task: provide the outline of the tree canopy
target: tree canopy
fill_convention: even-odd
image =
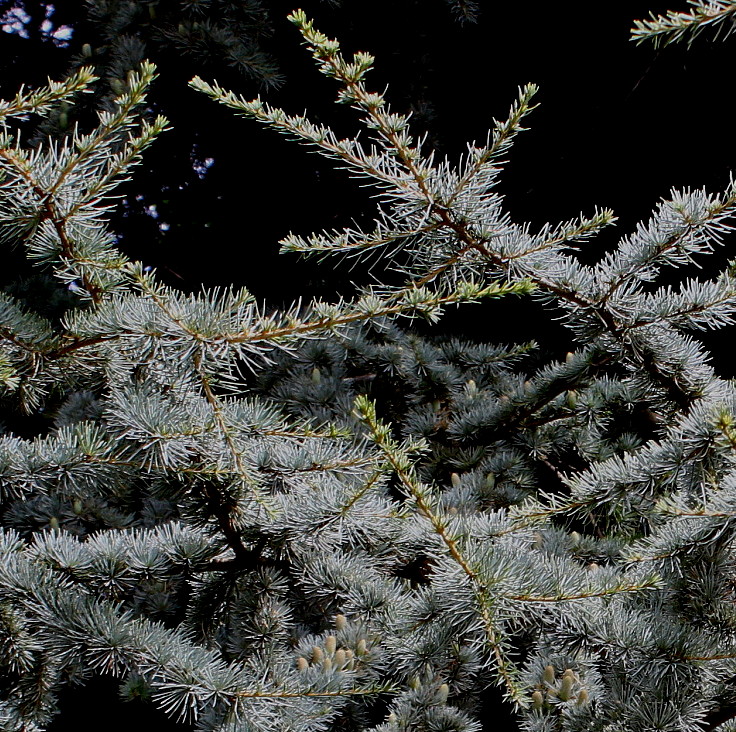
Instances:
[[[736,208],[729,139],[718,106],[726,84],[716,61],[725,44],[694,55],[672,43],[729,29],[736,5],[693,1],[687,13],[647,7],[653,14],[543,10],[534,19],[460,2],[355,9],[321,3],[288,16],[326,80],[305,82],[307,65],[282,45],[277,4],[200,2],[94,2],[62,11],[47,3],[3,4],[7,68],[20,75],[29,52],[61,71],[50,83],[35,79],[0,105],[0,235],[12,256],[0,300],[0,395],[5,420],[0,445],[0,726],[18,732],[73,726],[74,702],[115,677],[124,700],[139,699],[143,719],[166,718],[200,731],[344,730],[481,732],[504,718],[524,731],[731,732],[735,720],[736,618],[733,611],[736,394],[724,350],[706,331],[721,333],[736,318],[736,287],[727,242]],[[611,74],[609,49],[630,37],[659,46],[625,47],[632,64]],[[647,201],[645,192],[699,173],[701,178]],[[696,69],[698,82],[683,90],[682,59]],[[561,106],[550,108],[544,87],[564,90]],[[291,265],[275,266],[276,239]],[[393,57],[383,72],[371,52]]]

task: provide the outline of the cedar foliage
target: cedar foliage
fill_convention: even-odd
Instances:
[[[733,730],[736,633],[734,602],[736,390],[715,373],[693,331],[725,327],[736,314],[736,290],[730,267],[708,280],[683,277],[677,286],[657,284],[664,268],[684,268],[721,244],[736,208],[736,184],[719,193],[678,191],[596,264],[582,264],[575,250],[615,220],[610,210],[536,229],[512,219],[496,186],[504,157],[533,107],[534,86],[523,87],[505,119],[456,163],[436,159],[409,130],[409,120],[364,84],[374,59],[358,52],[350,60],[298,10],[291,16],[322,72],[338,82],[338,100],[357,111],[364,135],[341,140],[327,127],[196,78],[191,85],[231,109],[307,145],[371,187],[379,211],[373,226],[286,237],[285,251],[379,261],[390,276],[346,301],[299,303],[284,311],[267,309],[243,289],[181,294],[119,252],[105,219],[114,191],[168,122],[140,116],[155,69],[142,63],[91,130],[33,147],[24,143],[22,121],[30,114],[52,114],[96,82],[90,68],[0,104],[0,228],[3,238],[64,285],[75,302],[59,317],[42,315],[11,293],[0,296],[0,380],[4,407],[33,415],[53,413],[53,426],[28,439],[9,431],[0,438],[0,727],[15,732],[44,729],[55,715],[58,690],[106,674],[121,679],[123,694],[148,698],[171,717],[203,730],[440,730],[464,732],[493,728],[498,714],[485,701],[492,686],[527,731]],[[473,343],[419,334],[411,319],[435,322],[449,308],[501,297],[512,318],[517,297],[535,297],[570,330],[576,348],[559,361],[529,344]]]

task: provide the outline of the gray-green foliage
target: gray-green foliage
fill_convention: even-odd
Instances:
[[[691,7],[688,12],[670,10],[663,14],[651,13],[649,18],[635,21],[635,26],[632,31],[632,38],[638,42],[653,40],[655,44],[675,42],[687,38],[690,42],[701,33],[714,29],[715,35],[729,36],[733,31],[736,14],[736,4],[727,0],[688,0],[687,4]]]
[[[119,252],[104,220],[111,192],[167,122],[146,123],[136,115],[155,70],[145,64],[92,132],[30,150],[12,127],[13,118],[47,111],[90,86],[89,71],[0,106],[5,132],[0,148],[2,235],[69,287],[79,302],[58,321],[37,315],[9,293],[0,297],[0,375],[4,407],[55,415],[53,426],[33,439],[0,437],[0,727],[14,732],[43,729],[54,715],[58,689],[103,673],[116,675],[131,694],[143,691],[164,711],[203,730],[280,730],[471,731],[494,728],[481,704],[490,686],[497,686],[527,732],[704,730],[727,718],[736,673],[734,385],[718,377],[691,330],[722,327],[736,314],[736,289],[729,270],[708,281],[685,280],[677,289],[655,284],[661,269],[685,266],[720,242],[736,209],[736,193],[677,192],[596,265],[581,264],[574,248],[614,220],[610,211],[537,229],[513,221],[496,186],[502,158],[531,108],[534,87],[523,88],[508,117],[456,164],[434,159],[410,133],[409,121],[363,84],[373,58],[358,53],[351,62],[299,12],[292,15],[323,72],[339,81],[339,100],[359,111],[366,136],[339,140],[331,129],[196,79],[192,85],[240,112],[309,145],[372,186],[379,211],[374,227],[287,237],[284,249],[312,254],[383,258],[393,277],[347,300],[269,311],[242,289],[187,295],[171,289]],[[484,298],[524,294],[541,299],[570,330],[576,347],[564,359],[549,358],[532,343],[507,346],[419,336],[396,325],[401,316],[438,319],[446,307]]]

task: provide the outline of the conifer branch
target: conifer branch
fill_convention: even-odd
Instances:
[[[611,281],[611,272],[631,247],[629,242],[594,275],[607,279],[607,293],[581,287],[576,283],[586,273],[576,263],[568,262],[567,268],[576,273],[564,279],[529,266],[540,254],[557,251],[566,244],[589,237],[614,220],[611,211],[601,211],[591,218],[565,224],[532,240],[529,245],[507,252],[500,252],[494,241],[515,230],[506,219],[499,219],[497,227],[486,232],[461,210],[459,198],[475,178],[490,182],[497,171],[485,168],[520,126],[519,121],[528,111],[533,88],[524,89],[506,124],[497,128],[497,140],[481,152],[474,152],[475,160],[462,175],[438,168],[430,157],[423,157],[420,143],[414,144],[408,129],[408,117],[389,112],[382,94],[368,92],[362,80],[374,60],[367,54],[356,54],[351,64],[344,60],[337,42],[317,31],[302,11],[296,11],[290,18],[299,28],[323,73],[341,82],[339,101],[349,103],[364,115],[363,120],[385,155],[367,152],[356,139],[338,141],[327,127],[313,125],[306,117],[289,117],[283,110],[267,107],[259,100],[248,102],[217,86],[195,79],[191,85],[220,102],[277,129],[317,146],[324,154],[341,159],[349,169],[371,178],[390,202],[399,197],[413,199],[414,225],[384,213],[374,236],[350,230],[303,240],[292,236],[283,241],[287,250],[310,252],[342,251],[352,254],[388,245],[407,247],[423,237],[429,240],[449,234],[455,241],[447,257],[430,268],[411,266],[404,268],[412,282],[424,284],[440,277],[452,278],[458,270],[471,264],[479,256],[511,282],[521,275],[533,283],[540,296],[549,295],[588,320],[587,328],[601,326],[614,337],[633,368],[643,366],[668,397],[685,413],[699,394],[662,368],[647,349],[631,340],[632,325],[611,298],[639,270],[648,272],[660,262],[676,263],[691,256],[688,252],[709,246],[707,239],[728,228],[721,220],[734,213],[733,189],[724,199],[694,198],[692,203],[678,199],[661,210],[681,218],[682,226],[661,245],[647,242],[651,253]],[[447,199],[437,193],[435,181],[443,173],[454,175],[457,182],[454,193]],[[655,241],[657,221],[645,235]],[[706,307],[705,319],[711,324],[716,316]],[[495,206],[493,196],[483,202]],[[730,308],[730,295],[722,301]]]
[[[77,93],[90,91],[89,86],[97,80],[92,67],[84,66],[59,83],[50,80],[46,87],[26,92],[23,87],[12,100],[0,100],[0,120],[7,118],[20,117],[30,113],[43,114],[61,102],[65,101]]]
[[[33,172],[28,163],[9,149],[0,147],[0,157],[21,176],[22,176],[41,204],[41,214],[38,225],[47,220],[53,227],[60,243],[62,258],[69,260],[78,260],[74,245],[67,233],[66,218],[59,213],[51,195],[34,177]],[[89,294],[93,302],[100,302],[102,298],[102,292],[85,271],[82,275],[83,287]],[[84,264],[95,264],[90,260],[82,260]]]
[[[670,11],[663,15],[651,13],[648,19],[634,21],[634,26],[631,32],[631,39],[639,43],[650,40],[657,46],[676,42],[686,38],[690,44],[701,33],[707,29],[716,29],[716,37],[721,34],[728,36],[733,30],[733,22],[736,15],[736,4],[727,0],[688,0],[688,4],[691,8],[690,12]]]
[[[269,507],[268,502],[262,494],[256,478],[245,467],[240,449],[224,417],[221,405],[210,384],[210,378],[204,370],[199,355],[195,355],[194,364],[200,378],[204,394],[211,408],[221,434],[233,459],[237,474],[251,490],[256,501],[265,509],[268,514],[272,514],[273,509]],[[221,526],[230,538],[234,538],[234,530],[232,522],[232,509],[227,506],[215,496],[207,496],[217,504],[218,520],[222,518]]]
[[[236,696],[240,698],[256,698],[275,699],[329,697],[372,696],[382,694],[396,693],[399,689],[393,685],[383,685],[364,689],[358,688],[350,688],[335,690],[322,690],[293,692],[273,690],[236,692]]]
[[[468,562],[459,549],[456,539],[448,531],[447,524],[433,509],[427,498],[425,489],[417,479],[410,461],[406,453],[390,436],[390,429],[377,419],[374,404],[360,396],[355,403],[356,416],[367,426],[370,438],[382,452],[421,514],[430,522],[433,530],[443,542],[450,556],[457,564],[470,581],[478,604],[477,610],[483,622],[487,641],[495,660],[496,669],[508,697],[515,705],[526,706],[527,701],[517,679],[518,672],[506,655],[503,649],[504,641],[502,632],[492,610],[493,599],[478,573]]]

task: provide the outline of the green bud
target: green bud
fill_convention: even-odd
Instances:
[[[532,694],[531,699],[532,697],[532,707],[537,710],[542,708],[544,700],[543,695],[540,690],[535,690]]]
[[[336,637],[333,635],[329,635],[325,640],[324,646],[325,650],[329,655],[334,655],[336,648]]]
[[[342,630],[346,627],[347,621],[346,617],[342,614],[338,614],[335,618],[335,626],[338,631]]]
[[[76,515],[80,515],[82,513],[83,509],[83,505],[81,500],[79,499],[74,499],[72,506],[72,510]]]
[[[573,390],[569,390],[566,395],[566,403],[569,408],[573,409],[577,406],[578,400],[578,396],[577,391]]]
[[[495,489],[496,480],[496,476],[492,473],[487,473],[485,481],[486,489],[491,490]]]
[[[469,396],[472,398],[476,397],[478,393],[477,383],[472,379],[466,383],[466,388]]]
[[[313,384],[318,385],[321,383],[321,373],[318,367],[314,367],[311,373],[311,380]]]
[[[449,688],[448,684],[444,683],[437,689],[436,700],[437,704],[445,704],[447,701],[449,693]]]
[[[544,670],[544,676],[543,674],[544,681],[548,684],[553,685],[555,682],[555,669],[553,665],[547,665]]]
[[[558,698],[562,701],[567,701],[571,698],[572,694],[572,689],[575,682],[571,676],[563,676],[559,691],[558,692]]]
[[[321,663],[324,657],[322,649],[318,646],[314,646],[312,650],[312,659],[314,663]]]
[[[325,657],[322,663],[322,667],[325,672],[328,672],[332,670],[332,661],[330,657]]]
[[[367,651],[367,644],[365,639],[359,639],[356,649],[356,653],[359,655],[365,655]]]
[[[453,487],[456,488],[460,487],[461,483],[461,479],[458,473],[452,473],[451,476],[451,482]]]
[[[90,44],[89,43],[85,43],[82,47],[82,55],[87,58],[91,57],[92,55],[92,48]]]
[[[413,690],[417,690],[421,687],[421,683],[419,677],[415,676],[409,680],[409,687]]]
[[[54,516],[50,518],[49,523],[49,527],[53,530],[58,530],[60,527],[59,519]]]
[[[583,688],[578,694],[576,702],[578,706],[582,706],[589,702],[589,693],[587,689]]]
[[[570,538],[573,546],[577,546],[580,542],[581,536],[577,531],[573,531],[570,535]]]
[[[342,649],[338,649],[334,655],[334,664],[336,669],[340,669],[345,665],[346,661],[346,652]]]

